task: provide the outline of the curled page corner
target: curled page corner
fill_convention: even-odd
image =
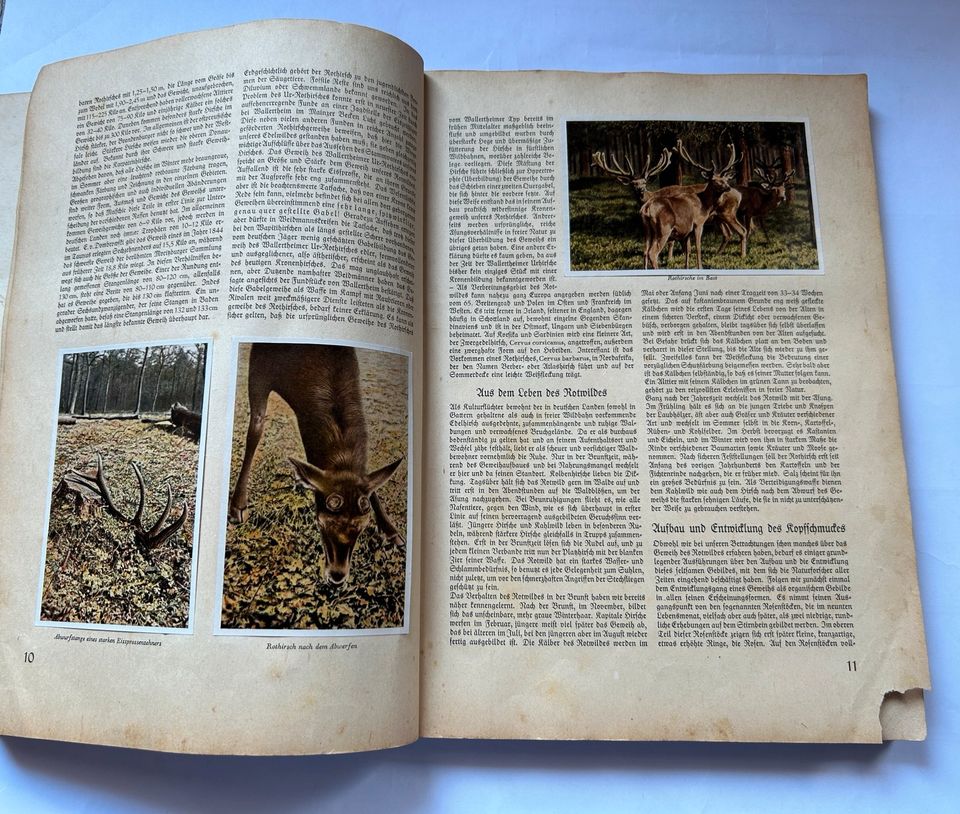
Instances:
[[[926,726],[923,688],[915,687],[902,690],[892,690],[885,693],[879,708],[879,717],[882,740],[902,740],[921,741],[925,740],[927,732]]]

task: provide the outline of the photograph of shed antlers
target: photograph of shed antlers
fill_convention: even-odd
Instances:
[[[221,629],[315,630],[403,628],[407,585],[408,358],[401,354],[337,345],[260,342],[239,345],[231,461],[231,487],[225,545]]]
[[[63,353],[51,497],[40,608],[40,622],[176,629],[189,626],[194,555],[194,537],[207,352],[205,343],[103,349]]]
[[[664,270],[783,271],[819,273],[814,195],[805,128],[802,122],[613,121],[567,121],[567,149],[570,261],[571,272],[663,274]]]

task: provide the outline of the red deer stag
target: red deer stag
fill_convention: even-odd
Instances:
[[[250,349],[248,387],[250,418],[243,461],[230,501],[229,516],[232,523],[244,522],[248,503],[248,483],[255,452],[264,430],[268,397],[272,391],[281,396],[295,413],[307,461],[290,458],[298,481],[315,495],[315,517],[325,555],[324,578],[330,585],[341,585],[349,576],[351,557],[359,535],[370,522],[371,508],[378,528],[393,543],[403,539],[385,511],[376,492],[399,468],[402,458],[372,472],[367,473],[367,432],[361,397],[356,351],[351,347],[304,344],[255,343]]]
[[[605,155],[599,151],[593,153],[591,163],[596,166],[605,174],[613,178],[629,189],[640,209],[653,193],[648,190],[648,186],[650,178],[666,170],[672,158],[670,149],[664,148],[656,165],[652,169],[650,166],[652,153],[648,153],[643,172],[635,173],[629,158],[625,158],[627,169],[623,169],[614,158],[611,165],[607,160]],[[644,238],[645,250],[650,241],[646,233],[643,218],[640,218],[641,228]],[[673,242],[670,246],[670,255],[672,260]]]
[[[645,267],[659,268],[659,255],[670,240],[683,240],[689,255],[689,241],[692,236],[695,244],[698,269],[702,269],[701,247],[703,228],[708,219],[716,213],[738,233],[745,235],[745,228],[736,220],[735,207],[732,214],[727,210],[720,211],[721,196],[731,191],[732,168],[737,162],[736,150],[733,144],[729,145],[730,157],[727,163],[721,168],[714,163],[710,169],[691,158],[679,139],[676,150],[684,160],[698,169],[706,180],[705,184],[668,186],[650,195],[641,209],[647,243],[645,255]]]
[[[740,194],[741,198],[737,213],[737,217],[747,230],[747,239],[753,231],[755,223],[761,227],[766,240],[768,237],[765,224],[765,216],[775,208],[786,202],[786,190],[795,169],[783,176],[777,161],[773,166],[758,162],[759,166],[754,170],[761,180],[747,185],[739,185],[735,188]],[[720,226],[723,238],[719,251],[723,250],[732,237],[732,233],[722,221]]]

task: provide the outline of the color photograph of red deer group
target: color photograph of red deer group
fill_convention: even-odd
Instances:
[[[335,345],[258,342],[239,345],[230,472],[230,492],[224,556],[221,630],[378,630],[403,629],[407,590],[408,358],[397,353]]]
[[[207,354],[205,342],[69,352],[62,355],[60,395],[40,611],[41,622],[148,628],[183,629],[189,624],[194,553],[194,529]]]
[[[792,122],[614,121],[568,121],[566,134],[569,193],[570,266],[573,273],[585,271],[657,274],[704,270],[820,271],[810,165],[804,123]]]

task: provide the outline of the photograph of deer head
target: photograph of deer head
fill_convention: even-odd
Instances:
[[[779,272],[820,273],[814,190],[805,124],[799,122],[631,121],[570,121],[566,122],[570,267],[571,273],[664,274],[680,269],[748,273]],[[754,233],[759,225],[762,239]]]
[[[189,626],[195,553],[194,538],[206,385],[207,343],[102,348],[62,353],[57,427],[40,608],[40,623],[183,630]]]
[[[333,344],[259,342],[239,344],[234,418],[228,520],[225,543],[221,627],[227,629],[319,630],[400,628],[404,624],[407,566],[408,357],[400,354]]]

